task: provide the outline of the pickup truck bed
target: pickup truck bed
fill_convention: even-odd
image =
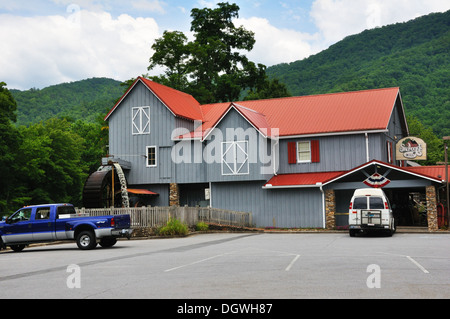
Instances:
[[[5,221],[0,223],[0,249],[9,246],[15,251],[21,251],[27,244],[66,240],[75,240],[79,248],[84,250],[96,248],[98,242],[103,247],[112,247],[116,242],[118,237],[130,237],[132,230],[130,227],[130,215],[125,215],[81,217],[76,217],[75,210],[72,204],[47,204],[24,207],[13,214]]]

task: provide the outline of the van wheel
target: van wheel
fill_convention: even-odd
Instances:
[[[95,248],[97,244],[94,232],[92,231],[83,231],[78,234],[76,241],[78,248],[82,249],[83,250],[89,250]]]
[[[354,230],[349,230],[349,233],[350,237],[355,237],[356,233],[356,231]]]

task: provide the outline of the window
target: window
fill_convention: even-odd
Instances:
[[[310,162],[311,160],[311,153],[310,142],[308,141],[306,142],[297,142],[297,162],[301,163]]]
[[[132,110],[132,134],[135,135],[149,134],[150,132],[150,108],[149,106],[145,106],[143,107],[133,107]]]
[[[25,221],[30,220],[32,211],[31,207],[27,209],[23,209],[19,211],[7,219],[12,223],[18,222],[21,221]]]
[[[320,162],[320,151],[319,140],[313,140],[309,141],[288,142],[288,164],[307,163],[316,163]]]
[[[46,208],[39,208],[36,210],[35,219],[49,219],[50,217],[50,208],[48,207],[44,207]]]
[[[147,153],[146,151],[147,157],[146,155],[147,159],[146,166],[149,167],[156,167],[157,165],[157,153],[156,146],[148,146],[147,149]]]
[[[222,142],[222,175],[242,175],[249,174],[248,146],[248,141],[234,141],[232,142]]]
[[[353,208],[354,209],[367,209],[367,197],[357,197],[354,199]]]
[[[75,208],[72,206],[58,206],[57,210],[57,214],[56,218],[59,219],[61,215],[67,215],[76,214]]]
[[[369,205],[370,209],[383,209],[385,208],[383,200],[381,197],[373,197],[373,196],[369,198]]]

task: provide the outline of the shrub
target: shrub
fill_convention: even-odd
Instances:
[[[207,231],[209,229],[209,225],[204,222],[198,222],[196,225],[196,230],[199,231]]]
[[[160,236],[184,236],[188,234],[189,232],[187,225],[179,221],[180,220],[170,218],[166,225],[161,227],[158,232]]]

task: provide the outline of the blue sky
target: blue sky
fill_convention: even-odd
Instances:
[[[28,89],[33,87],[40,88],[55,84],[95,77],[106,77],[123,80],[147,73],[148,60],[152,54],[151,45],[166,30],[178,30],[190,35],[190,11],[194,8],[215,7],[219,1],[209,0],[135,0],[129,1],[107,0],[0,0],[0,28],[2,36],[2,49],[0,53],[0,81],[6,82],[9,88]],[[239,18],[234,22],[255,33],[256,45],[247,55],[250,60],[269,66],[280,63],[287,63],[302,59],[322,51],[346,36],[376,27],[409,20],[433,12],[442,12],[450,9],[450,0],[234,0],[240,7]],[[162,69],[154,69],[151,74],[161,73]]]

